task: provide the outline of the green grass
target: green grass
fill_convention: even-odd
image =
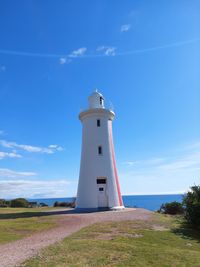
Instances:
[[[30,267],[46,267],[83,266],[135,266],[139,267],[154,266],[163,267],[171,266],[191,267],[200,266],[200,233],[187,228],[183,224],[183,220],[179,217],[173,217],[156,214],[149,222],[141,221],[111,222],[97,224],[85,228],[69,237],[57,244],[44,249],[40,255],[25,262],[23,266]]]
[[[37,232],[49,229],[55,226],[56,224],[55,216],[46,216],[46,212],[45,214],[44,211],[52,210],[52,208],[48,208],[46,207],[44,208],[0,208],[0,244],[1,244],[17,240]]]

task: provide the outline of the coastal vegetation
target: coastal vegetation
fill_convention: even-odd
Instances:
[[[31,201],[31,202],[24,198],[18,198],[10,200],[0,199],[0,208],[4,208],[8,207],[17,208],[21,207],[24,208],[43,207],[47,207],[49,206],[45,203],[39,203]],[[75,204],[76,198],[73,198],[72,201],[64,202],[55,201],[53,206],[56,207],[62,207],[75,208]]]
[[[183,204],[185,208],[185,216],[187,220],[188,223],[190,224],[194,227],[199,229],[200,231],[200,186],[192,186],[191,189],[184,198],[183,200]]]
[[[23,266],[29,267],[68,266],[157,266],[162,267],[167,266],[199,266],[200,258],[200,232],[186,227],[184,218],[181,216],[174,216],[155,213],[152,218],[145,221],[138,220],[134,221],[108,222],[98,223],[83,229],[60,242],[45,249],[37,256],[25,262]]]
[[[175,215],[179,214],[183,214],[184,213],[184,209],[182,203],[176,202],[178,201],[173,201],[173,202],[162,204],[158,212],[165,214]]]
[[[39,206],[47,206],[46,204],[42,203],[38,204],[37,202],[30,202],[24,198],[18,198],[10,200],[0,199],[0,207],[3,208],[7,207],[18,208],[18,207],[29,208]],[[40,204],[44,204],[45,205],[40,205]]]
[[[54,207],[62,207],[75,208],[75,203],[76,199],[75,198],[71,201],[67,202],[61,202],[57,201],[54,203]]]
[[[158,212],[165,214],[177,215],[178,214],[184,214],[186,220],[188,224],[191,227],[195,228],[200,229],[200,186],[192,186],[185,196],[184,195],[183,200],[181,203],[174,201],[174,202],[162,204]]]
[[[28,207],[29,203],[26,199],[22,198],[16,198],[18,199],[14,199],[10,201],[10,207]]]

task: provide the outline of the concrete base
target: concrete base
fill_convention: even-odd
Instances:
[[[125,209],[125,207],[123,206],[118,206],[110,208],[110,210],[115,211],[119,211]]]
[[[110,207],[95,208],[75,208],[75,212],[81,212],[88,213],[92,212],[105,211],[119,211],[125,209],[125,207],[123,206],[115,206],[117,207],[108,208]]]

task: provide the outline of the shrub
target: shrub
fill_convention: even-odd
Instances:
[[[74,197],[73,201],[70,202],[70,206],[71,208],[75,208],[76,204],[76,199]]]
[[[200,186],[193,186],[189,192],[186,195],[183,200],[183,203],[185,207],[185,216],[188,222],[189,223],[197,228],[199,228],[200,230]]]
[[[38,206],[43,207],[47,207],[49,206],[45,203],[42,202],[38,204],[40,205]]]
[[[31,208],[38,207],[38,203],[36,202],[30,201],[32,202],[28,202],[28,207]]]
[[[60,202],[56,201],[54,204],[54,207],[66,207],[66,202]]]
[[[182,214],[184,213],[184,209],[182,203],[180,203],[176,201],[168,203],[166,203],[161,205],[159,212],[166,214],[176,215],[177,214]]]
[[[54,204],[54,207],[64,207],[75,208],[75,199],[74,199],[70,202],[60,202],[56,201]]]
[[[28,207],[29,204],[27,200],[23,198],[19,198],[11,200],[11,205],[9,206],[14,207]]]
[[[7,201],[4,199],[0,199],[0,207],[8,207],[9,206],[8,201]]]

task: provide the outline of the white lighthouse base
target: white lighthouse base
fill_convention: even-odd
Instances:
[[[125,209],[125,207],[123,206],[116,206],[109,209],[110,210],[115,211],[119,211]]]
[[[86,213],[102,211],[119,211],[125,209],[125,207],[123,206],[114,206],[116,207],[108,208],[110,207],[95,208],[80,208],[76,207],[75,210],[77,212],[82,212]]]

